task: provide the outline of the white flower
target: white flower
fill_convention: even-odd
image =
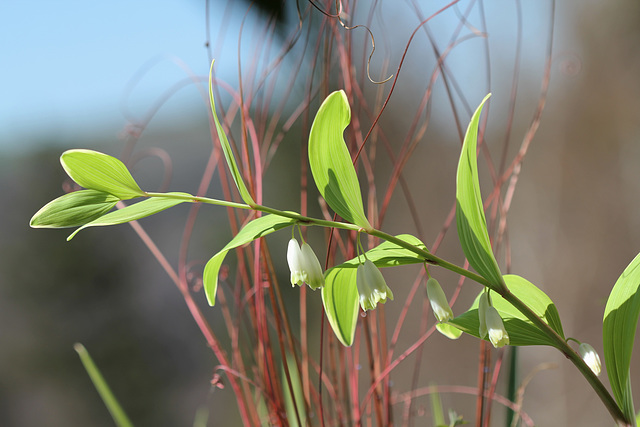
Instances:
[[[305,241],[300,248],[296,239],[293,238],[289,241],[287,253],[287,259],[291,273],[291,284],[301,286],[306,282],[312,290],[324,286],[324,278],[319,261],[311,248]]]
[[[584,361],[594,373],[597,377],[601,371],[601,363],[598,354],[592,346],[585,343],[579,344],[579,353]]]
[[[433,278],[429,278],[426,285],[427,289],[427,295],[430,301],[431,306],[435,316],[439,322],[446,322],[454,317],[453,313],[450,307],[446,297],[438,281]]]
[[[499,348],[509,344],[509,337],[502,320],[497,310],[492,306],[486,307],[485,315],[486,327],[488,331],[489,339],[495,348]]]
[[[393,293],[387,285],[381,272],[371,261],[367,259],[364,264],[360,264],[357,268],[357,272],[356,281],[359,294],[360,305],[364,311],[375,309],[378,302],[385,303],[387,298],[393,300]]]
[[[479,328],[479,337],[484,340],[488,333],[489,340],[495,348],[499,348],[509,344],[509,337],[501,317],[496,309],[491,304],[488,293],[486,291],[481,294],[478,306]]]

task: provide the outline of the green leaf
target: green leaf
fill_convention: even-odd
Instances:
[[[456,197],[457,204],[456,213],[456,218],[458,233],[461,245],[470,265],[482,276],[490,282],[496,290],[504,286],[501,273],[493,254],[487,229],[479,183],[477,164],[477,137],[479,121],[483,106],[490,95],[487,95],[475,112],[470,121],[465,137],[457,170]]]
[[[115,397],[109,387],[104,378],[85,347],[79,343],[75,343],[74,349],[78,354],[84,367],[92,382],[110,413],[117,427],[132,427],[133,425]]]
[[[85,188],[109,193],[123,200],[130,199],[135,197],[144,196],[144,193],[139,187],[124,164],[119,160],[114,157],[96,151],[81,149],[65,151],[62,155],[60,160],[63,167],[67,174],[79,185]]]
[[[291,386],[292,390],[289,390],[287,378],[285,370],[284,361],[282,362],[281,375],[281,382],[283,389],[283,393],[287,418],[290,427],[299,427],[298,418],[304,423],[307,419],[304,397],[301,378],[298,369],[295,358],[291,354],[287,353],[285,358],[287,365],[291,382]]]
[[[157,213],[189,200],[167,198],[157,197],[153,197],[112,212],[102,216],[84,225],[73,232],[66,240],[70,240],[80,231],[88,227],[105,226],[120,224],[143,218]],[[186,193],[172,192],[174,193],[165,193],[169,195],[176,195],[190,197],[194,197]]]
[[[77,227],[85,224],[105,214],[115,206],[119,199],[111,194],[95,190],[82,190],[69,193],[55,199],[44,206],[31,218],[30,226],[34,228],[56,228]]]
[[[364,212],[360,186],[351,157],[343,138],[343,133],[351,118],[351,112],[345,92],[341,90],[329,95],[322,104],[314,120],[309,137],[309,158],[311,170],[318,190],[331,208],[346,221],[357,225],[367,230],[372,229]]]
[[[546,345],[555,346],[553,342],[528,319],[506,300],[493,291],[491,297],[493,305],[498,311],[502,318],[510,339],[510,345],[516,346],[535,345]],[[549,297],[541,290],[524,278],[514,275],[505,275],[504,280],[509,290],[527,305],[550,326],[557,333],[564,339],[564,335],[559,315],[555,306]],[[480,297],[478,296],[469,310],[463,314],[448,322],[469,334],[479,338],[478,302]]]
[[[411,251],[391,242],[384,241],[379,245],[366,252],[367,258],[373,262],[378,267],[389,267],[420,263],[425,262],[423,258]],[[421,249],[428,252],[427,248],[417,237],[407,234],[402,234],[395,237]],[[362,258],[356,257],[339,265],[342,268],[355,268],[362,263]]]
[[[338,266],[327,270],[325,274],[325,284],[322,290],[322,298],[323,304],[327,318],[335,334],[342,344],[346,346],[351,346],[354,340],[355,332],[359,310],[359,296],[356,283],[357,268],[345,268]]]
[[[232,149],[222,126],[217,116],[212,87],[212,77],[214,61],[212,61],[210,70],[209,81],[209,90],[211,109],[220,143],[228,166],[231,172],[241,197],[245,203],[251,206],[256,204],[252,198],[244,182],[240,171],[237,165]]]
[[[356,270],[362,259],[356,257],[330,269],[325,274],[325,285],[322,289],[323,303],[328,320],[334,332],[343,345],[350,346],[353,342],[359,309],[359,296],[356,284]],[[424,259],[412,252],[393,243],[386,241],[366,252],[367,258],[373,262],[377,267],[390,267],[424,262]],[[396,237],[422,249],[427,251],[426,246],[417,238],[408,234],[403,234]]]
[[[633,419],[635,415],[631,393],[630,374],[630,364],[640,310],[640,253],[626,268],[615,284],[609,296],[605,309],[603,325],[603,343],[605,360],[607,372],[614,396],[624,413],[629,419]]]
[[[245,244],[276,231],[287,227],[296,222],[297,220],[276,215],[265,215],[265,216],[255,219],[246,224],[232,240],[220,251],[211,258],[207,263],[204,270],[203,277],[204,289],[208,302],[211,306],[215,305],[215,299],[218,283],[218,274],[221,266],[227,254],[230,250]]]
[[[461,337],[463,332],[459,329],[447,323],[437,323],[436,328],[440,333],[450,339],[455,340]]]

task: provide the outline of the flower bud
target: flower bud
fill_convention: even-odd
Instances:
[[[601,363],[598,354],[592,346],[583,342],[579,347],[579,353],[584,361],[594,373],[597,377],[601,371]]]
[[[387,298],[393,300],[393,293],[387,285],[381,272],[368,258],[364,263],[359,265],[357,269],[356,283],[359,294],[360,305],[364,311],[375,309],[378,302],[385,303]]]
[[[310,246],[305,241],[301,247],[302,259],[304,270],[307,274],[307,277],[305,281],[310,288],[314,290],[322,287],[325,283],[324,277],[320,263],[317,257]]]
[[[291,284],[301,286],[306,282],[312,290],[324,286],[324,278],[320,264],[315,254],[311,248],[307,243],[303,243],[302,248],[298,245],[297,240],[293,238],[289,241],[287,253],[287,259],[291,273]]]
[[[485,338],[488,332],[486,322],[486,311],[489,306],[488,293],[484,290],[480,296],[478,308],[479,324],[479,336],[481,339]]]
[[[438,281],[433,278],[429,278],[426,285],[427,289],[427,295],[430,301],[431,306],[435,316],[439,322],[446,322],[454,317],[453,313],[450,307],[446,297]]]
[[[488,331],[489,339],[495,348],[499,348],[509,344],[509,337],[502,320],[497,310],[492,306],[486,307],[485,315],[486,327]]]

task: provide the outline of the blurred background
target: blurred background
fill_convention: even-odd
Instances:
[[[216,77],[221,87],[239,88],[239,63],[244,77],[265,75],[265,98],[283,112],[282,139],[265,175],[265,204],[284,209],[299,210],[300,151],[306,140],[304,117],[295,113],[299,100],[307,97],[305,82],[319,73],[314,64],[314,33],[305,29],[322,27],[321,14],[301,1],[304,29],[292,44],[299,20],[294,2],[259,2],[249,9],[249,2],[177,0],[93,3],[70,1],[4,2],[0,7],[0,49],[2,60],[0,87],[0,352],[0,424],[8,426],[113,425],[72,347],[78,341],[87,347],[135,425],[193,425],[198,410],[209,410],[209,426],[239,424],[233,392],[209,385],[216,362],[173,282],[128,225],[86,230],[67,243],[68,230],[32,230],[28,219],[43,205],[70,188],[57,158],[69,148],[92,148],[118,157],[132,151],[133,174],[144,189],[197,192],[212,149],[205,84],[211,57],[216,58]],[[409,47],[394,92],[380,122],[393,147],[399,148],[436,68],[438,59],[429,37],[446,57],[445,64],[458,94],[452,102],[441,79],[436,80],[424,123],[429,122],[403,172],[422,221],[419,233],[428,246],[434,242],[452,206],[460,138],[456,119],[466,127],[470,112],[488,91],[493,92],[485,137],[488,152],[499,165],[505,141],[510,141],[505,157],[510,164],[535,119],[541,98],[547,103],[521,169],[508,218],[508,259],[500,252],[500,265],[542,287],[558,307],[566,334],[591,344],[602,354],[601,324],[605,301],[619,274],[640,250],[640,4],[634,1],[490,2],[461,1],[422,27]],[[524,409],[538,425],[612,425],[607,411],[574,368],[555,350],[533,347],[519,351],[521,379],[542,363],[553,362],[557,368],[536,373],[525,391]],[[422,20],[448,3],[426,6],[408,1],[385,4],[362,2],[342,16],[352,25],[368,21],[377,46],[369,67],[373,81],[395,74],[412,32]],[[424,345],[418,383],[476,387],[478,341],[466,336],[455,343],[435,335]],[[202,209],[194,236],[188,241],[190,287],[213,327],[222,320],[219,310],[209,308],[197,286],[203,263],[232,236],[222,210]],[[172,265],[176,265],[189,208],[181,206],[140,222]],[[419,234],[400,191],[392,197],[383,227],[386,232]],[[388,322],[395,322],[417,268],[385,272],[397,301],[386,305]],[[444,405],[473,420],[475,396],[443,393]],[[361,74],[371,45],[366,31],[353,30],[354,65]],[[407,330],[397,345],[401,352],[417,339],[420,309],[409,313]],[[369,100],[374,113],[393,82],[380,87],[367,81],[361,99]],[[460,264],[464,261],[452,230],[438,254]],[[415,360],[393,373],[399,394],[410,388]],[[393,166],[379,153],[377,181],[380,201]],[[458,314],[470,304],[480,288],[468,283],[453,309]],[[341,88],[338,67],[334,61],[323,71],[329,91]],[[292,47],[272,75],[265,65],[291,43]],[[437,271],[448,295],[452,293],[458,277]],[[480,162],[485,198],[491,190],[490,171]],[[310,314],[319,313],[319,295],[310,294]],[[285,285],[288,274],[283,256],[276,266]],[[231,103],[233,90],[223,90],[221,108]],[[285,248],[287,236],[273,236],[274,248]],[[298,292],[286,286],[283,293],[294,302]],[[208,195],[222,196],[216,179]],[[414,409],[428,413],[428,400],[424,399]],[[492,425],[505,425],[501,411]]]

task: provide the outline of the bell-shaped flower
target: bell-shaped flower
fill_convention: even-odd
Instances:
[[[364,263],[359,265],[357,269],[356,283],[359,294],[360,305],[364,311],[375,309],[378,302],[385,303],[388,298],[393,300],[393,293],[387,285],[381,272],[370,260],[366,259]]]
[[[300,248],[296,239],[293,238],[289,241],[287,253],[287,259],[291,273],[291,284],[301,286],[305,283],[312,289],[321,288],[324,284],[324,276],[318,259],[309,245],[305,241]]]
[[[509,337],[502,320],[497,310],[492,306],[487,306],[484,315],[487,329],[489,337],[489,339],[495,348],[499,348],[509,344]]]
[[[453,318],[454,316],[443,290],[437,280],[433,278],[429,278],[426,285],[427,289],[427,295],[430,301],[431,306],[435,316],[439,322],[446,322]]]
[[[600,359],[598,354],[592,346],[585,343],[579,344],[579,353],[584,361],[594,373],[597,377],[601,371],[601,364]]]
[[[479,301],[478,309],[479,323],[479,336],[482,340],[485,338],[488,332],[486,322],[486,313],[487,309],[490,305],[488,297],[488,292],[484,291],[481,295]]]

